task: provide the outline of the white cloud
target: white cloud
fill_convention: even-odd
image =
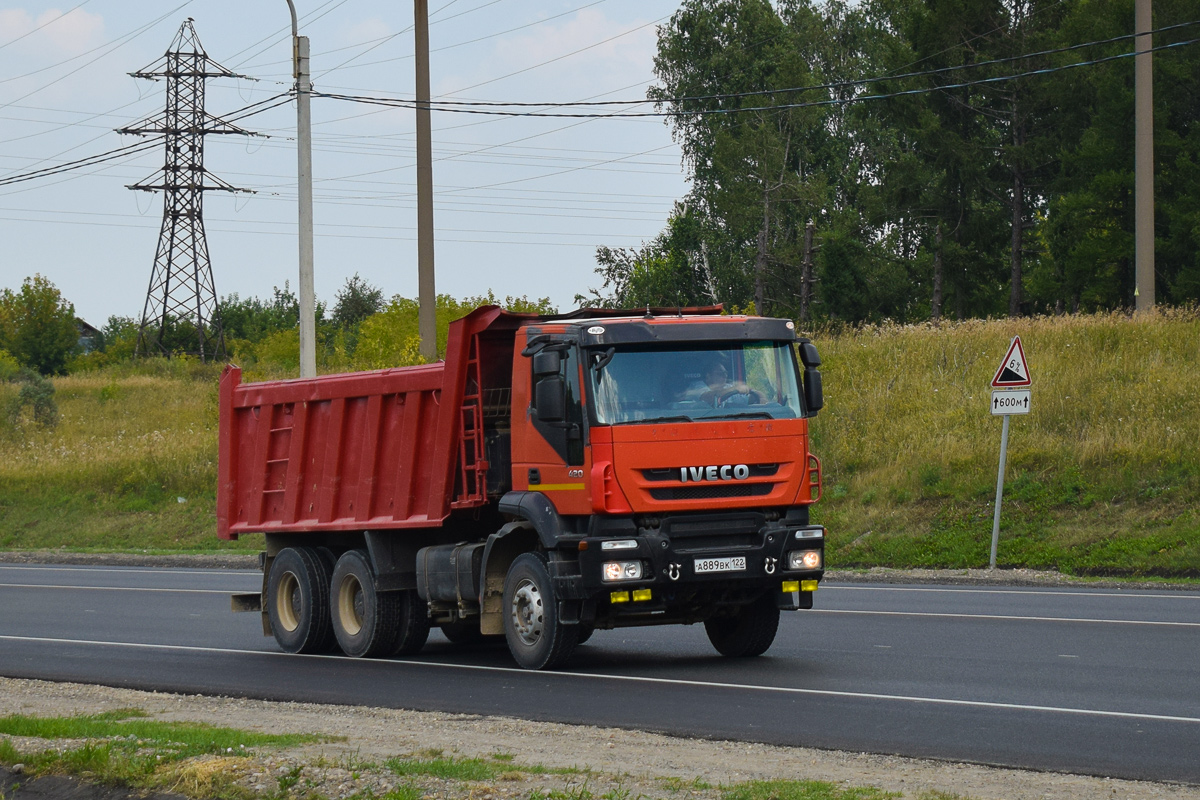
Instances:
[[[103,16],[76,8],[65,14],[60,9],[49,9],[34,18],[26,9],[0,9],[0,29],[4,34],[0,39],[0,44],[31,34],[20,43],[27,47],[42,50],[48,46],[57,55],[77,55],[99,44],[102,39],[104,28]]]
[[[81,9],[77,8],[64,15],[56,9],[48,10],[38,17],[37,24],[42,25],[52,21],[36,35],[46,37],[46,40],[68,55],[78,54],[99,44],[103,40],[104,20],[100,14],[91,14]]]

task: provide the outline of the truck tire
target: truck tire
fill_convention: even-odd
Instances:
[[[332,623],[338,644],[346,655],[358,658],[368,658],[397,654],[402,639],[410,647],[420,633],[421,624],[413,625],[414,608],[407,592],[376,592],[374,575],[367,553],[363,550],[350,550],[340,557],[333,572],[330,597]],[[428,621],[422,613],[424,635],[428,633]],[[421,636],[417,649],[424,644],[424,636]],[[426,611],[422,602],[420,611]]]
[[[760,655],[770,648],[776,635],[779,621],[779,609],[769,594],[741,608],[733,616],[712,618],[704,622],[705,630],[711,642],[718,652],[727,657],[752,657]]]
[[[428,606],[415,589],[388,593],[395,596],[399,604],[398,614],[399,618],[395,639],[391,647],[389,655],[398,656],[412,655],[418,653],[426,643],[430,629]]]
[[[286,653],[314,653],[329,652],[335,642],[330,616],[330,592],[331,570],[315,549],[306,547],[284,548],[273,560],[268,576],[267,607],[271,630],[277,642]]]
[[[544,556],[537,553],[525,553],[515,559],[508,570],[503,595],[504,628],[509,650],[520,667],[535,670],[552,668],[564,662],[570,655],[577,643],[579,632],[579,625],[563,625],[558,617],[558,606]]]

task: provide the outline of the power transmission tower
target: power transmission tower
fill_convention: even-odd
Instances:
[[[128,189],[164,193],[163,222],[138,336],[138,355],[165,354],[181,351],[202,358],[224,358],[224,338],[203,221],[203,196],[206,191],[246,192],[208,173],[203,165],[204,137],[208,134],[253,134],[204,111],[205,81],[217,77],[243,78],[207,57],[194,29],[192,17],[186,20],[163,58],[131,76],[153,80],[167,78],[165,112],[118,131],[123,134],[161,134],[165,141],[164,168]]]

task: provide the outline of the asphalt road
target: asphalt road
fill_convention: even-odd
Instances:
[[[784,614],[776,643],[765,656],[745,661],[720,658],[708,643],[701,625],[598,631],[561,672],[533,673],[516,669],[503,646],[454,647],[435,632],[419,658],[366,662],[342,657],[285,655],[262,633],[258,614],[231,614],[228,594],[259,590],[257,572],[207,570],[0,565],[0,675],[167,691],[515,716],[528,719],[643,729],[681,735],[883,753],[1135,779],[1200,782],[1200,592],[846,584],[823,584],[813,611]]]

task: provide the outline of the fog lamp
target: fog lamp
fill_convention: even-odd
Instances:
[[[795,570],[799,570],[803,569],[807,570],[820,569],[822,565],[822,561],[821,552],[817,550],[802,550],[789,552],[789,569]]]
[[[602,581],[609,582],[639,580],[642,576],[642,563],[638,561],[621,561],[619,562],[605,562],[602,567]]]

